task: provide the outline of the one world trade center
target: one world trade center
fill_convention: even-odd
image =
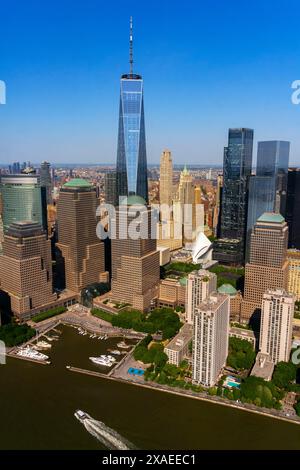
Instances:
[[[140,196],[148,202],[147,163],[145,132],[143,95],[143,81],[141,75],[133,73],[133,47],[132,24],[132,17],[130,20],[130,73],[121,76],[120,93],[119,122],[117,157],[116,179],[117,189],[117,198],[132,195]]]

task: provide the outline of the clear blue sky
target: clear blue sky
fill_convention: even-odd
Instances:
[[[144,77],[147,150],[149,163],[158,162],[162,149],[171,148],[175,163],[221,163],[228,127],[252,127],[255,131],[255,140],[282,139],[291,141],[291,163],[300,164],[300,105],[296,106],[291,103],[291,83],[300,77],[299,3],[295,1],[259,1],[243,2],[235,0],[207,2],[193,0],[109,1],[95,0],[11,0],[0,3],[1,24],[0,37],[0,79],[5,80],[7,87],[7,104],[0,107],[0,163],[28,160],[39,162],[44,159],[54,163],[89,162],[94,163],[115,162],[116,156],[120,74],[128,72],[128,40],[129,16],[134,15],[134,69]],[[256,142],[253,153],[256,158]]]

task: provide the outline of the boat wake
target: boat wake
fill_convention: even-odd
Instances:
[[[106,447],[110,450],[130,450],[134,449],[134,446],[124,438],[115,431],[107,426],[102,422],[91,418],[83,419],[83,424],[88,432],[96,438]]]

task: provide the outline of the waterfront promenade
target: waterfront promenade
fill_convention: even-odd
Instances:
[[[38,323],[31,321],[28,322],[29,325],[36,329],[38,335],[44,334],[60,324],[70,325],[79,327],[92,334],[107,335],[110,337],[121,337],[123,336],[129,339],[142,339],[146,334],[120,328],[114,327],[109,323],[91,314],[89,309],[78,304],[76,304],[69,307],[67,311],[61,314]]]
[[[286,416],[281,412],[276,410],[263,408],[259,408],[254,405],[239,402],[239,403],[216,396],[210,396],[204,393],[198,392],[194,392],[190,390],[185,390],[178,388],[171,387],[167,385],[163,385],[152,382],[146,382],[140,378],[131,378],[128,374],[127,378],[123,378],[116,376],[113,374],[105,374],[98,372],[70,366],[68,369],[69,371],[92,376],[102,379],[114,381],[157,391],[168,393],[179,396],[208,402],[236,409],[238,410],[252,413],[283,421],[300,425],[300,418],[297,416]]]
[[[129,367],[146,369],[146,365],[134,360],[131,348],[121,361],[117,363],[113,369],[108,374],[71,367],[69,370],[110,380],[122,382],[173,394],[185,397],[190,397],[196,399],[218,404],[229,407],[278,419],[297,424],[300,424],[300,418],[297,416],[289,416],[281,410],[277,410],[260,408],[250,404],[232,401],[222,397],[214,396],[210,396],[204,392],[195,392],[191,391],[159,384],[152,382],[146,382],[142,376],[132,376],[128,374]],[[71,325],[79,327],[91,333],[95,333],[101,335],[106,334],[111,337],[121,337],[140,340],[146,335],[130,330],[126,330],[119,328],[112,327],[111,324],[91,315],[88,309],[81,306],[72,306],[68,311],[55,317],[43,321],[38,324],[31,322],[32,326],[36,328],[38,334],[26,344],[29,344],[45,334],[52,329],[61,324]]]

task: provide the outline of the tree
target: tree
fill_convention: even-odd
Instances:
[[[34,329],[25,324],[21,325],[18,325],[14,323],[10,323],[0,327],[0,338],[6,345],[6,346],[10,347],[26,342],[34,336],[36,332]]]
[[[269,408],[274,407],[275,403],[278,402],[278,396],[276,392],[276,386],[271,382],[266,382],[261,378],[253,376],[249,376],[241,383],[241,387],[240,391],[241,395],[241,401],[251,403],[257,403],[260,399],[261,406]]]
[[[174,378],[178,377],[180,373],[180,369],[175,365],[173,364],[167,363],[164,368],[164,372],[170,377]]]
[[[278,387],[282,389],[286,389],[289,387],[290,383],[295,381],[296,379],[297,370],[297,366],[295,365],[291,362],[279,362],[275,367],[275,368],[272,381]]]
[[[298,401],[296,405],[294,407],[298,416],[300,416],[300,401]]]
[[[186,360],[182,360],[180,364],[180,368],[185,369],[188,367],[188,361]]]
[[[253,348],[251,343],[246,340],[238,339],[240,338],[230,337],[229,340],[229,354],[227,360],[227,364],[235,369],[240,370],[250,369],[254,362],[255,358],[255,352]]]
[[[166,363],[168,359],[168,356],[163,352],[159,351],[155,351],[155,355],[153,361],[156,365],[156,366],[161,367],[165,366]]]

